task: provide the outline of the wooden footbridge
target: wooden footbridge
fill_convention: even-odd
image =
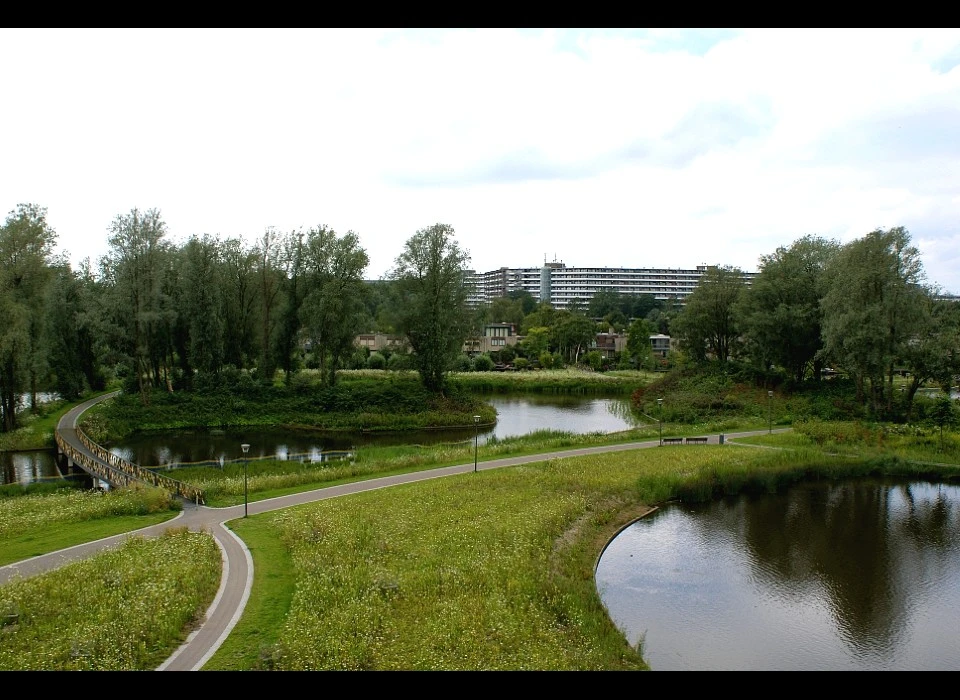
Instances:
[[[201,490],[172,478],[158,474],[126,460],[95,443],[78,427],[77,422],[82,413],[97,403],[116,396],[119,392],[112,392],[87,401],[73,408],[61,418],[55,430],[55,437],[59,460],[65,460],[70,469],[78,468],[90,475],[94,479],[114,487],[120,487],[141,484],[164,488],[181,498],[200,505],[205,503],[203,494]]]

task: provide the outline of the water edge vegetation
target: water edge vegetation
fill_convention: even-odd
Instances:
[[[669,447],[593,457],[573,457],[441,479],[318,503],[231,522],[231,526],[250,546],[255,562],[254,592],[238,626],[205,668],[340,669],[643,669],[642,648],[631,649],[609,620],[593,586],[593,567],[604,545],[619,527],[667,499],[699,500],[750,490],[764,492],[803,478],[852,478],[868,475],[900,475],[955,479],[960,473],[960,441],[950,429],[944,435],[931,425],[890,426],[853,421],[795,420],[793,433],[766,435],[749,441],[789,450],[757,450],[739,446]],[[96,668],[80,639],[92,629],[114,629],[110,614],[92,607],[64,612],[82,620],[66,627],[31,611],[36,592],[65,585],[51,573],[0,587],[0,616],[5,642],[72,650],[57,661],[61,668]],[[336,473],[336,462],[321,470],[329,480],[306,485],[256,484],[256,498],[399,471],[470,461],[470,445],[426,449],[391,448],[367,460],[358,452],[356,464],[380,465],[380,471]],[[652,423],[616,436],[540,434],[484,446],[483,459],[575,446],[655,438],[657,427]],[[108,648],[111,643],[130,645],[130,633],[118,628],[113,641],[99,634],[104,663],[129,664],[131,668],[152,668],[186,636],[192,624],[188,615],[134,660]],[[669,424],[666,434],[731,431],[737,423],[763,428],[763,404],[746,419],[720,416],[694,426]],[[84,588],[93,592],[119,579],[80,568]],[[83,530],[104,519],[72,519],[70,529]],[[194,545],[184,545],[171,555],[186,562]],[[6,660],[2,668],[40,668]],[[59,576],[73,576],[70,564]],[[166,591],[176,598],[187,591]]]

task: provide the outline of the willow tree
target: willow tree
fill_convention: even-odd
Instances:
[[[224,316],[224,363],[241,369],[247,368],[256,354],[258,282],[256,269],[258,257],[256,249],[248,249],[239,238],[227,238],[221,242],[222,267],[220,279],[222,286],[220,297],[223,304]]]
[[[170,248],[165,239],[166,227],[157,209],[150,209],[143,212],[135,208],[125,215],[117,216],[110,226],[109,250],[101,260],[101,272],[110,296],[108,307],[115,346],[120,349],[130,377],[137,387],[144,404],[148,404],[150,391],[160,379],[156,370],[166,349],[158,346],[158,334],[169,306],[164,300],[163,282],[166,263],[169,259]]]
[[[575,364],[579,361],[581,355],[587,351],[596,338],[596,324],[584,314],[562,309],[557,311],[550,332],[550,344],[567,362]]]
[[[275,341],[280,332],[280,325],[284,299],[284,272],[283,257],[285,248],[284,237],[272,228],[267,228],[256,246],[255,272],[259,303],[259,339],[260,343],[257,373],[260,381],[268,384],[272,382],[278,363]]]
[[[445,385],[446,374],[462,351],[463,344],[470,330],[471,316],[466,303],[471,289],[465,273],[470,260],[469,253],[461,249],[455,239],[455,231],[451,225],[438,223],[430,227],[422,229],[406,241],[403,252],[397,257],[390,275],[396,283],[394,289],[398,296],[394,308],[397,329],[406,336],[414,353],[414,362],[424,386],[431,391],[441,394]]]
[[[821,328],[823,316],[821,300],[826,290],[826,269],[841,248],[839,243],[814,236],[804,236],[787,247],[778,247],[774,254],[761,256],[759,271],[744,294],[737,312],[748,352],[765,371],[774,365],[782,366],[799,384],[812,368],[814,378],[819,379],[823,344]]]
[[[335,383],[337,370],[352,351],[358,328],[367,311],[365,297],[369,289],[362,278],[369,262],[368,254],[359,244],[359,237],[352,230],[341,236],[325,225],[308,231],[305,244],[305,295],[300,310],[300,317],[311,341],[314,355],[318,360],[323,383],[331,386]]]
[[[740,331],[737,320],[736,308],[746,287],[743,272],[735,266],[709,267],[701,278],[697,287],[688,298],[685,306],[673,322],[673,329],[679,337],[681,345],[695,360],[704,361],[710,356],[721,362],[725,362],[738,353],[740,338]]]
[[[873,411],[890,410],[893,402],[893,379],[896,362],[908,351],[908,346],[921,330],[919,310],[926,292],[922,285],[924,277],[919,251],[911,243],[910,235],[904,227],[898,227],[887,230],[879,229],[845,245],[828,269],[828,288],[823,300],[823,319],[824,352],[830,360],[855,380],[859,399],[869,405]]]
[[[906,388],[907,404],[911,404],[918,390],[929,381],[936,383],[947,393],[954,384],[954,377],[960,374],[960,304],[954,301],[943,299],[941,290],[930,288],[918,296],[918,303],[910,310],[917,327],[910,339],[902,346],[899,359],[903,367],[910,371],[910,381]]]
[[[281,288],[279,312],[274,340],[274,353],[287,385],[291,384],[294,372],[299,367],[301,332],[300,310],[306,291],[304,274],[305,256],[305,236],[301,230],[291,232],[281,239],[281,252],[279,260],[282,273],[280,277]]]
[[[87,390],[99,390],[104,388],[105,380],[100,366],[98,353],[101,346],[97,331],[97,303],[91,296],[91,282],[88,268],[82,268],[80,274],[75,274],[68,263],[53,268],[53,278],[47,289],[46,309],[47,339],[52,386],[62,398],[70,400],[78,398]]]
[[[187,332],[187,341],[184,345],[189,361],[186,366],[203,374],[218,375],[223,362],[223,355],[225,320],[221,295],[222,287],[220,279],[222,273],[220,242],[216,237],[205,235],[201,237],[192,236],[181,249],[180,256],[182,262],[180,300],[184,326]],[[192,385],[189,374],[185,379],[188,387]]]
[[[57,234],[46,222],[46,209],[33,204],[21,204],[11,212],[0,230],[0,424],[5,432],[14,429],[17,423],[18,394],[30,392],[32,406],[36,406],[36,392],[47,363],[46,328],[44,318],[44,304],[54,262],[54,250]]]

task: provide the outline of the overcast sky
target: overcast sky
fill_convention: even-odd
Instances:
[[[476,270],[536,266],[553,259],[575,266],[692,268],[699,264],[732,265],[755,272],[761,258],[809,233],[845,243],[878,228],[905,226],[920,250],[929,282],[960,294],[960,30],[634,30],[0,29],[0,139],[0,205],[4,215],[22,202],[45,206],[60,248],[76,264],[105,254],[111,222],[134,209],[159,209],[173,243],[203,233],[253,242],[269,227],[288,232],[323,225],[357,233],[370,258],[367,279],[386,274],[409,236],[437,222],[451,225]]]

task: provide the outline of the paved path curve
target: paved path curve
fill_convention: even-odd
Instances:
[[[0,585],[17,576],[27,577],[49,571],[72,561],[92,556],[133,536],[156,537],[171,528],[187,528],[191,531],[211,532],[221,550],[224,567],[220,587],[206,614],[204,622],[157,670],[199,670],[217,650],[239,620],[249,596],[253,577],[253,562],[248,548],[226,525],[229,521],[244,517],[244,505],[221,508],[202,507],[186,500],[183,510],[177,517],[163,523],[36,557],[0,568]],[[463,464],[361,481],[247,503],[250,516],[293,506],[406,483],[470,472],[475,468],[473,461]],[[658,440],[581,448],[479,462],[476,466],[479,471],[562,458],[618,452],[659,446]],[[75,430],[78,416],[96,402],[109,398],[111,394],[99,397],[74,408],[62,418],[58,430]],[[768,430],[724,434],[727,440],[766,434]],[[708,436],[708,444],[719,444],[719,434]],[[785,433],[789,428],[773,430]]]

